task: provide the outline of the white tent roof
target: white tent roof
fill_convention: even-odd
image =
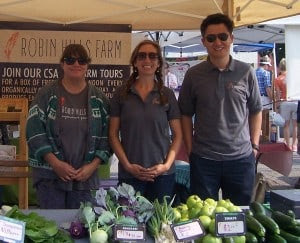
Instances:
[[[83,0],[0,0],[0,21],[21,22],[41,22],[61,24],[90,23],[113,24],[131,24],[133,30],[194,30],[199,28],[201,20],[211,13],[222,12],[230,16],[235,22],[236,26],[251,24],[281,17],[296,15],[300,13],[300,0]]]

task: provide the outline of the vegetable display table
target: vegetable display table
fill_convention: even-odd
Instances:
[[[53,220],[54,220],[60,228],[64,223],[69,223],[75,220],[77,215],[78,211],[77,209],[32,209],[28,210],[22,210],[23,212],[27,214],[31,212],[35,212],[40,215],[45,217],[46,219]],[[89,240],[87,236],[86,238],[78,239],[75,240],[75,243],[89,243]],[[153,243],[154,241],[151,237],[147,237],[146,243]]]

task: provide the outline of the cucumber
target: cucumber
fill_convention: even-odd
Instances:
[[[254,214],[260,213],[265,215],[266,213],[265,209],[261,203],[254,201],[250,203],[250,208]]]
[[[252,211],[250,209],[246,209],[245,212],[246,216],[247,215],[253,216],[254,215]]]
[[[265,238],[265,237],[256,236],[258,243],[267,243],[266,239]]]
[[[296,224],[294,218],[291,217],[279,211],[274,211],[271,216],[274,220],[279,226],[279,227],[284,229],[291,226],[295,226]]]
[[[289,243],[300,243],[300,237],[298,237],[285,231],[286,230],[281,229],[280,233],[280,237],[281,236]]]
[[[299,237],[300,237],[300,226],[294,226],[292,227],[293,226],[289,227],[285,228],[285,229],[287,232]]]
[[[248,233],[247,231],[245,235],[246,239],[246,242],[249,243],[258,243],[257,236],[256,238],[255,234],[252,233],[248,231]]]
[[[252,216],[250,215],[245,215],[245,218],[247,229],[254,233],[258,236],[263,237],[265,236],[266,231],[262,224]]]
[[[296,217],[294,211],[290,210],[288,210],[286,214],[287,215],[293,218],[294,220]]]
[[[277,234],[268,234],[266,238],[267,240],[267,242],[274,243],[287,243],[287,241],[281,236]]]
[[[262,224],[267,231],[273,234],[279,234],[280,232],[280,230],[278,224],[271,218],[263,214],[260,213],[256,213],[254,217]]]

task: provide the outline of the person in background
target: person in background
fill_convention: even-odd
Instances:
[[[283,129],[285,142],[290,149],[295,152],[297,151],[297,110],[298,102],[296,101],[287,101],[286,84],[286,61],[283,57],[281,60],[279,64],[280,74],[275,80],[275,87],[277,100],[283,101],[280,104],[280,114],[285,120],[285,124]],[[290,124],[292,121],[292,144],[290,144]]]
[[[110,144],[119,160],[119,168],[118,175],[119,183],[126,183],[131,185],[138,191],[152,201],[157,198],[161,201],[165,195],[172,196],[175,183],[175,166],[173,162],[178,151],[182,140],[182,135],[180,121],[180,113],[176,99],[173,91],[163,85],[162,75],[163,61],[160,46],[155,42],[148,40],[144,40],[138,44],[132,53],[130,61],[133,71],[127,82],[116,90],[111,101],[111,112],[109,132]],[[168,132],[171,127],[172,135]]]
[[[300,100],[298,101],[297,114],[297,125],[298,127],[297,132],[297,137],[299,142],[300,140]],[[300,178],[299,176],[297,183],[296,181],[295,187],[296,189],[300,189]],[[297,152],[300,156],[300,144],[298,141],[298,145]]]
[[[260,59],[259,66],[256,71],[256,75],[259,87],[262,102],[263,108],[264,109],[272,109],[272,91],[271,74],[268,70],[268,67],[271,66],[270,60],[268,56],[265,56]]]
[[[191,193],[199,195],[201,199],[212,198],[218,201],[219,189],[222,189],[222,198],[231,200],[235,205],[249,205],[251,198],[255,175],[255,158],[259,149],[259,140],[262,118],[262,105],[258,85],[254,71],[250,65],[234,59],[230,56],[230,48],[233,42],[233,21],[227,16],[219,13],[207,16],[201,24],[202,43],[206,47],[208,54],[207,60],[190,68],[185,75],[179,96],[179,105],[182,115],[183,136],[190,159],[190,177]],[[194,132],[192,118],[195,113]]]
[[[168,63],[166,62],[165,61],[164,67],[165,75],[164,80],[165,86],[174,90],[177,89],[178,85],[178,81],[176,75],[174,74],[170,71],[170,67]]]
[[[91,189],[99,189],[98,168],[100,164],[107,162],[111,154],[108,139],[108,129],[109,107],[108,101],[104,94],[85,80],[85,76],[88,66],[91,60],[87,52],[83,46],[79,44],[70,44],[64,50],[60,60],[60,63],[64,73],[62,79],[54,82],[40,89],[30,107],[26,130],[27,139],[29,150],[29,163],[32,168],[33,186],[36,190],[38,202],[40,207],[45,209],[54,208],[79,208],[80,202],[93,201]]]

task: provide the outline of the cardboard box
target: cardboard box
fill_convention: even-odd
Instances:
[[[284,213],[285,213],[289,210],[292,210],[295,214],[297,219],[299,219],[300,217],[300,189],[292,189],[290,190],[272,190],[270,193],[270,205],[271,209],[280,211]]]
[[[16,146],[10,145],[0,145],[0,160],[7,160],[9,164],[10,159],[11,160],[16,160]],[[10,167],[0,166],[0,171],[12,171],[13,169],[13,167]]]

